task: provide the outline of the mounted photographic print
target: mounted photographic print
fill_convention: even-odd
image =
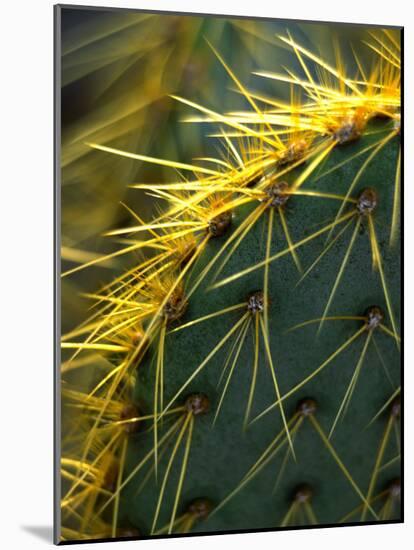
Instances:
[[[272,19],[172,13],[62,5],[55,7],[56,330],[55,543],[102,541],[402,522],[401,218],[403,161],[401,151],[401,78],[402,28]]]

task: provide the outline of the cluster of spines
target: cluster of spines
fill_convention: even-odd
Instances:
[[[184,316],[189,300],[208,273],[216,270],[217,275],[264,212],[269,212],[266,253],[262,262],[216,283],[216,287],[228,284],[252,270],[264,269],[263,289],[247,293],[246,303],[233,305],[206,318],[244,308],[245,312],[237,326],[240,330],[232,365],[237,363],[237,352],[250,325],[255,326],[256,342],[262,336],[267,359],[272,365],[267,318],[269,300],[268,264],[289,253],[298,266],[297,250],[321,234],[329,234],[340,224],[355,220],[354,236],[366,218],[371,246],[373,266],[379,270],[390,329],[383,323],[384,312],[374,305],[365,313],[334,318],[364,321],[361,328],[344,345],[348,345],[363,332],[367,333],[365,351],[374,329],[380,328],[399,344],[399,337],[383,269],[372,216],[379,201],[375,189],[367,187],[354,197],[354,189],[367,165],[399,131],[399,83],[397,79],[395,38],[386,35],[379,61],[387,70],[374,70],[372,76],[350,79],[294,42],[290,36],[283,40],[290,44],[303,64],[307,57],[336,78],[336,86],[321,86],[306,72],[307,80],[292,76],[293,83],[305,89],[309,102],[265,112],[217,54],[238,87],[253,108],[252,112],[221,115],[186,100],[181,100],[207,114],[207,120],[226,127],[220,134],[228,159],[216,159],[216,169],[162,160],[162,164],[196,173],[196,179],[157,185],[138,185],[170,203],[169,208],[148,225],[134,213],[139,225],[111,231],[111,235],[130,235],[127,247],[107,257],[147,251],[140,262],[92,297],[101,305],[85,324],[64,338],[63,348],[76,350],[67,363],[75,361],[81,351],[87,350],[105,355],[109,370],[88,393],[67,391],[68,404],[84,408],[87,419],[75,427],[68,438],[68,456],[63,459],[63,477],[70,481],[69,489],[63,499],[62,509],[72,523],[79,523],[79,536],[86,538],[114,536],[135,532],[131,526],[118,526],[118,514],[121,492],[130,478],[124,475],[128,438],[138,432],[139,426],[148,421],[153,435],[153,448],[133,470],[134,475],[146,465],[152,464],[144,482],[157,473],[159,458],[176,437],[158,501],[151,534],[187,531],[211,513],[213,505],[201,495],[180,517],[178,512],[191,441],[194,417],[209,410],[209,398],[203,394],[192,394],[183,401],[183,392],[217,350],[212,350],[201,365],[196,365],[192,376],[167,405],[164,401],[164,351],[166,335]],[[333,149],[359,139],[375,116],[394,121],[388,133],[373,146],[369,157],[350,185],[346,195],[305,190],[304,185]],[[363,495],[315,418],[316,402],[310,399],[300,401],[293,423],[285,417],[283,402],[319,373],[341,350],[337,351],[287,394],[280,395],[274,369],[275,401],[270,408],[279,408],[285,425],[269,455],[279,450],[279,443],[288,444],[294,455],[293,435],[307,416],[362,501],[362,519],[370,512],[376,518],[390,514],[390,506],[398,491],[387,489],[384,510],[377,514],[373,509],[375,482],[371,483],[368,495]],[[335,221],[294,243],[291,237],[284,213],[288,200],[295,195],[307,195],[340,202]],[[133,401],[136,370],[149,347],[155,348],[155,379],[152,411],[144,415]],[[180,444],[185,438],[183,462],[169,526],[157,529],[157,521],[169,472]],[[258,204],[230,236],[194,281],[191,276],[210,239],[228,236],[233,216],[245,204]],[[310,502],[314,491],[303,483],[295,492],[291,506],[279,525],[288,526],[303,512],[309,523],[317,523]],[[272,220],[279,215],[286,239],[286,248],[271,257]],[[316,320],[321,324],[329,320],[328,310],[351,250],[350,244],[322,318]],[[268,459],[262,456],[245,478],[249,481]],[[175,420],[171,428],[161,436],[159,426],[170,417]],[[390,240],[395,241],[397,216],[392,216]],[[391,404],[390,424],[397,419],[395,400]],[[350,385],[342,404],[345,408],[354,388]],[[125,153],[94,144],[96,148],[115,153]],[[87,335],[83,342],[73,341],[75,336]],[[396,191],[393,198],[398,210],[399,195]],[[373,82],[379,73],[386,82]],[[225,504],[215,503],[215,514]],[[399,171],[398,164],[395,185],[397,191]],[[94,259],[83,267],[99,262]],[[255,394],[252,383],[250,398]],[[74,535],[68,527],[68,538]]]

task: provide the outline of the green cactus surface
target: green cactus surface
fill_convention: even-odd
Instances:
[[[390,328],[390,318],[378,270],[373,270],[368,225],[363,215],[357,214],[350,225],[303,280],[290,252],[269,264],[269,297],[268,318],[271,353],[281,395],[287,393],[320,366],[365,324],[365,320],[326,320],[319,332],[317,323],[289,330],[299,324],[322,316],[358,219],[360,224],[352,251],[330,308],[330,316],[364,316],[371,306],[379,306],[384,314],[384,324]],[[181,405],[190,394],[203,392],[210,401],[210,412],[195,419],[193,437],[179,511],[182,515],[193,499],[205,498],[218,506],[234,489],[283,427],[279,406],[244,428],[244,418],[253,373],[254,353],[254,322],[248,329],[218,416],[213,424],[231,363],[218,386],[226,360],[239,332],[235,332],[173,401]],[[305,420],[294,438],[295,461],[287,443],[263,469],[217,512],[193,528],[197,533],[280,527],[287,514],[295,488],[303,484],[311,485],[313,510],[319,524],[336,524],[362,504],[361,498],[309,421]],[[339,420],[330,442],[363,495],[367,493],[389,414],[389,408],[369,426],[370,421],[399,387],[400,377],[399,350],[395,339],[375,328],[364,357],[353,395],[344,417]],[[264,268],[258,269],[223,286],[211,289],[215,280],[213,267],[192,296],[183,317],[173,325],[165,340],[165,402],[169,403],[219,342],[229,333],[246,312],[248,295],[263,289]],[[399,144],[397,137],[387,144],[364,172],[351,195],[357,198],[365,188],[375,189],[379,201],[373,216],[394,315],[399,327],[400,265],[399,246],[389,247],[389,232],[393,203],[393,181]],[[317,375],[283,402],[287,420],[292,418],[300,399],[311,398],[318,402],[315,417],[328,435],[359,361],[370,331],[366,330]],[[371,144],[379,132],[384,132],[389,124],[381,121],[371,124],[372,133],[353,143],[337,147],[319,172],[307,181],[306,189],[345,194],[363,161],[359,157],[330,172],[334,168]],[[285,216],[293,242],[298,242],[335,219],[341,201],[325,198],[292,195],[285,206]],[[261,216],[229,260],[217,280],[226,278],[262,261],[265,255],[270,206]],[[159,493],[151,480],[138,492],[144,478],[138,475],[125,490],[123,512],[127,520],[145,533],[150,531]],[[251,415],[252,420],[277,400],[263,340],[261,336],[256,385]],[[143,411],[151,411],[155,380],[155,349],[150,349],[139,368],[135,396]],[[194,281],[257,204],[239,208],[232,213],[232,223],[224,235],[210,240],[191,276]],[[296,249],[304,273],[327,246],[325,233]],[[179,478],[182,450],[169,479],[159,525],[168,524]],[[153,445],[152,430],[136,435],[128,451],[128,471]],[[272,232],[271,254],[286,250],[286,240],[276,212]],[[395,461],[378,476],[374,491],[381,492],[400,472],[399,462]],[[180,325],[246,301],[246,306],[174,332]],[[398,444],[391,440],[385,452],[384,464],[398,455]],[[158,490],[170,455],[170,449],[160,461]],[[360,521],[361,512],[350,517],[347,521]],[[297,521],[300,525],[310,520],[299,515]],[[365,518],[370,521],[377,520],[370,511]],[[159,429],[164,433],[171,424],[167,423]],[[397,506],[391,518],[400,517]]]

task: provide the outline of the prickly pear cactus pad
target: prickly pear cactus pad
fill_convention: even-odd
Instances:
[[[62,130],[61,183],[62,196],[61,459],[59,542],[122,538],[137,538],[401,521],[401,258],[400,233],[401,157],[400,29],[342,25],[80,10],[58,7],[62,48]],[[69,107],[72,92],[85,100]]]

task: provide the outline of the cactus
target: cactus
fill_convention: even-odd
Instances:
[[[133,225],[108,232],[116,239],[129,238],[117,255],[143,255],[92,298],[101,305],[83,326],[63,337],[63,349],[75,349],[74,362],[85,349],[104,357],[104,371],[88,391],[66,390],[67,406],[85,407],[87,417],[72,427],[82,445],[71,434],[64,462],[64,475],[69,481],[61,509],[81,509],[79,522],[69,512],[66,538],[145,537],[184,533],[205,533],[400,520],[400,306],[399,191],[400,187],[398,34],[387,31],[373,35],[371,46],[377,62],[369,75],[360,64],[357,78],[346,75],[339,60],[335,67],[305,48],[288,34],[279,38],[292,49],[303,69],[303,76],[260,73],[274,79],[287,80],[303,91],[300,101],[296,96],[287,104],[249,91],[218,51],[211,47],[250,109],[224,115],[185,98],[175,98],[202,113],[204,122],[217,124],[226,157],[191,164],[152,158],[145,160],[195,175],[160,184],[135,184],[169,205],[148,224],[135,211]],[[143,160],[141,156],[95,143],[90,146],[104,152]]]

